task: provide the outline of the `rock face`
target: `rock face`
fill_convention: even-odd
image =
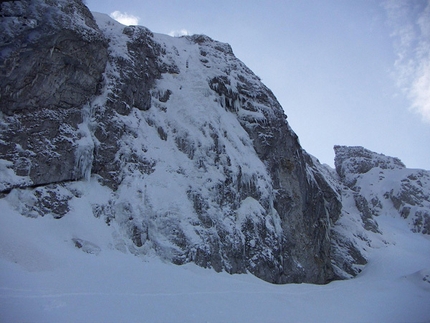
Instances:
[[[340,195],[342,202],[341,215],[336,223],[332,226],[332,262],[336,278],[347,278],[352,277],[359,273],[367,262],[367,255],[370,248],[379,248],[388,243],[378,225],[378,217],[393,217],[404,218],[408,223],[412,231],[424,234],[429,234],[430,186],[430,171],[409,169],[398,159],[373,152],[361,147],[335,146],[335,163],[336,171],[326,169],[326,177]]]
[[[336,170],[342,180],[354,193],[355,201],[358,207],[368,220],[365,224],[370,230],[377,230],[377,225],[374,221],[374,216],[385,214],[397,214],[407,220],[412,231],[430,235],[430,172],[425,170],[409,169],[397,158],[390,157],[375,153],[361,147],[353,147],[335,146],[335,162]]]
[[[1,97],[2,125],[1,132],[1,191],[23,201],[22,214],[33,217],[50,214],[58,218],[67,215],[69,203],[79,198],[80,193],[71,189],[66,182],[94,178],[110,189],[110,197],[104,202],[91,205],[95,216],[103,218],[109,224],[116,223],[120,235],[127,240],[128,250],[135,254],[155,253],[177,264],[193,261],[202,266],[235,273],[250,272],[263,279],[274,283],[303,282],[325,283],[333,278],[330,254],[330,223],[338,218],[341,206],[336,194],[328,186],[311,159],[302,149],[275,97],[246,66],[235,57],[230,46],[201,35],[179,38],[155,35],[146,28],[135,26],[125,27],[102,15],[93,16],[80,1],[45,1],[31,3],[20,1],[2,3],[2,54]]]
[[[328,189],[326,198],[333,198],[329,204],[318,187],[325,182],[321,176],[318,181],[309,175],[317,172],[307,154],[301,149],[296,136],[288,126],[281,108],[275,97],[246,66],[235,57],[229,45],[220,43],[202,35],[179,38],[155,35],[143,27],[123,27],[103,16],[96,15],[99,27],[110,41],[105,92],[108,101],[95,100],[94,115],[97,126],[94,132],[97,142],[92,172],[101,176],[101,180],[116,193],[110,208],[103,204],[97,208],[111,211],[104,215],[119,222],[133,242],[134,253],[140,253],[152,248],[175,263],[180,264],[192,261],[202,266],[235,273],[250,272],[263,279],[276,283],[305,281],[323,283],[332,279],[329,229],[330,213],[336,219],[341,205]]]
[[[90,99],[99,91],[108,55],[107,50],[107,41],[101,34],[90,12],[81,2],[55,1],[11,1],[1,3],[0,47],[1,57],[0,91],[1,133],[0,149],[8,177],[3,177],[0,186],[1,191],[8,191],[14,187],[33,186],[79,179],[83,178],[91,166],[91,162],[87,157],[92,154],[93,144],[87,122],[90,106]],[[87,164],[81,163],[88,160]]]
[[[1,196],[15,205],[23,215],[31,217],[50,215],[60,219],[71,214],[71,205],[79,205],[87,189],[98,189],[101,197],[82,208],[112,227],[112,245],[118,250],[138,255],[156,255],[177,264],[192,263],[231,273],[251,273],[271,283],[307,282],[322,283],[355,275],[366,262],[362,237],[380,232],[373,218],[377,209],[371,198],[358,190],[361,173],[375,169],[372,152],[369,163],[353,160],[348,150],[337,148],[337,175],[302,149],[273,93],[234,55],[230,46],[200,35],[177,38],[156,34],[141,26],[124,26],[101,14],[91,14],[81,1],[55,0],[2,2],[1,53],[0,186]],[[426,205],[419,194],[412,202],[399,192],[391,190],[389,198],[404,215],[411,203]],[[91,242],[74,237],[76,246],[96,254],[100,252]],[[429,230],[424,216],[419,231]],[[403,167],[400,161],[392,160],[386,164]],[[408,212],[418,219],[419,215],[411,207]],[[420,180],[411,178],[415,186]]]

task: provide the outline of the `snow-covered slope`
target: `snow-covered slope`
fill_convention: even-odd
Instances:
[[[428,322],[430,318],[430,240],[424,235],[412,233],[403,219],[386,215],[378,216],[379,227],[388,243],[371,249],[368,264],[355,279],[332,282],[326,285],[297,284],[277,285],[269,284],[250,275],[231,275],[200,268],[193,264],[176,266],[148,256],[146,260],[116,251],[120,245],[113,245],[112,240],[113,227],[104,225],[103,220],[95,217],[85,210],[77,208],[59,221],[48,216],[35,219],[24,218],[4,200],[0,200],[0,321],[5,322],[286,322],[377,322],[381,323],[410,322]],[[91,181],[90,185],[85,185],[85,199],[96,199],[102,189],[96,181]],[[77,248],[76,238],[80,239],[81,248]],[[95,246],[84,241],[91,241]]]
[[[368,260],[377,249],[392,244],[396,244],[396,239],[392,239],[394,233],[382,229],[380,223],[389,219],[407,224],[412,232],[428,235],[430,218],[430,172],[425,170],[409,169],[398,159],[373,152],[361,147],[334,146],[336,171],[327,168],[326,178],[332,177],[332,183],[336,185],[342,201],[342,213],[339,219],[333,226],[332,252],[335,272],[341,277],[353,276],[362,271]]]

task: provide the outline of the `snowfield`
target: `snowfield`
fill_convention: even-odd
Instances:
[[[344,281],[335,281],[325,285],[298,284],[272,285],[249,275],[232,275],[198,267],[192,264],[181,266],[160,262],[155,256],[137,257],[129,253],[125,247],[121,253],[113,222],[110,226],[103,224],[104,219],[94,217],[91,210],[85,209],[86,199],[94,199],[103,194],[102,189],[93,178],[86,186],[88,191],[82,198],[82,203],[75,203],[73,210],[59,221],[49,216],[34,218],[27,218],[19,215],[10,196],[0,200],[0,322],[7,322],[364,322],[430,322],[430,240],[428,236],[412,233],[403,219],[382,215],[376,218],[386,243],[382,248],[371,249],[369,262],[358,277]],[[73,185],[83,185],[78,182]]]

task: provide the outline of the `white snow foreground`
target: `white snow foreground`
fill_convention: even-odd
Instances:
[[[13,207],[13,203],[0,199],[0,322],[317,322],[428,322],[430,318],[430,241],[428,236],[412,233],[403,218],[384,215],[378,217],[379,228],[386,243],[369,251],[369,264],[355,279],[331,282],[327,285],[296,284],[280,285],[269,284],[250,275],[231,275],[201,268],[191,264],[180,266],[161,262],[156,257],[144,259],[131,255],[125,247],[123,253],[118,250],[121,243],[115,234],[115,222],[108,226],[101,222],[105,220],[93,216],[91,210],[85,209],[89,201],[101,195],[104,188],[93,180],[83,187],[76,189],[87,190],[79,203],[73,204],[73,210],[60,221],[49,217],[27,218],[20,215]],[[76,187],[84,184],[77,182]]]

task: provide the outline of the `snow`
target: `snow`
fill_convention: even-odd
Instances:
[[[379,166],[371,169],[365,173],[361,174],[347,174],[350,180],[355,182],[353,189],[361,194],[373,208],[372,212],[376,215],[382,215],[380,214],[403,216],[408,222],[410,227],[413,231],[427,233],[427,229],[423,225],[423,218],[419,222],[421,216],[429,213],[430,207],[430,173],[426,170],[390,167],[382,168]]]
[[[74,190],[81,190],[81,200],[76,199],[71,212],[59,221],[50,217],[27,218],[20,215],[5,198],[0,201],[0,322],[256,322],[425,322],[430,320],[430,241],[427,236],[412,233],[402,218],[381,215],[377,218],[384,237],[391,242],[369,250],[369,263],[355,279],[333,282],[326,285],[297,284],[281,285],[269,284],[250,275],[230,275],[224,272],[220,273],[190,264],[179,266],[163,262],[151,255],[144,258],[134,256],[125,248],[121,251],[116,249],[119,228],[113,223],[109,226],[105,224],[103,219],[94,217],[84,200],[96,200],[101,203],[109,191],[92,178],[91,182],[76,182]],[[75,240],[86,243],[97,251],[76,247]],[[249,199],[244,205],[254,202]]]
[[[110,39],[115,45],[110,44],[109,50],[111,55],[115,57],[127,57],[127,38],[123,36],[122,32],[125,26],[119,23],[107,15],[102,13],[92,12],[93,15],[96,20],[99,27],[107,39]]]
[[[1,159],[0,160],[0,177],[2,178],[2,182],[0,184],[0,191],[4,191],[9,189],[12,187],[17,187],[21,185],[31,185],[32,182],[29,176],[19,176],[12,170],[13,163],[7,160]]]
[[[167,259],[184,252],[171,241],[178,240],[174,233],[184,235],[191,248],[208,248],[204,241],[211,236],[210,228],[204,232],[194,205],[195,201],[202,201],[204,210],[212,222],[243,241],[243,236],[238,236],[240,221],[235,218],[234,209],[240,205],[240,197],[236,197],[238,206],[221,205],[219,191],[226,189],[226,180],[233,185],[257,189],[261,206],[266,208],[265,212],[253,212],[257,220],[264,223],[267,214],[274,223],[273,230],[278,229],[280,220],[271,202],[274,197],[270,177],[263,162],[259,159],[251,140],[235,114],[219,104],[220,100],[224,105],[226,98],[221,96],[210,88],[209,81],[221,75],[227,80],[227,86],[236,92],[239,75],[246,78],[255,88],[262,87],[257,77],[232,55],[229,45],[216,42],[205,36],[197,36],[202,41],[198,44],[192,40],[194,36],[177,38],[148,32],[149,37],[162,49],[157,57],[159,64],[171,67],[168,72],[162,74],[151,91],[151,108],[145,112],[133,107],[128,115],[114,115],[114,121],[126,130],[118,142],[119,147],[115,157],[117,162],[121,164],[121,184],[111,201],[115,222],[119,225],[118,236],[130,237],[134,229],[141,232],[142,247],[136,248],[134,253],[145,254],[155,249]],[[106,83],[103,94],[92,103],[93,109],[104,109],[105,102],[115,90],[121,75],[116,58],[128,60],[133,64],[133,57],[128,51],[127,42],[136,35],[129,33],[123,33],[124,27],[105,14],[93,13],[97,23],[105,36],[110,40],[108,50],[111,56],[105,73]],[[88,180],[90,159],[86,152],[99,143],[85,131],[91,128],[91,123],[87,119],[80,127],[82,138],[76,158],[80,174],[85,174]],[[270,111],[270,107],[259,104],[257,112],[239,111],[239,116],[253,121],[264,118],[263,109]],[[202,60],[202,50],[207,52],[205,64]],[[168,100],[159,99],[168,94]],[[147,167],[147,171],[142,171],[141,167]],[[109,201],[98,206],[104,207]]]

